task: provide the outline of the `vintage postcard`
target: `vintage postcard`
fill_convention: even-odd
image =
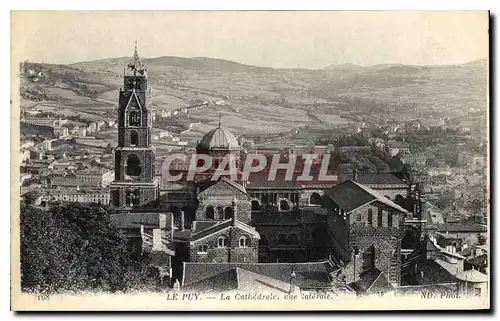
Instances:
[[[489,12],[483,11],[90,11],[12,11],[11,186],[12,310],[188,310],[409,310],[490,309],[489,58]]]

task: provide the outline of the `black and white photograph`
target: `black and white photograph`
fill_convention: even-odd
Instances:
[[[11,182],[11,237],[18,250],[12,252],[12,310],[131,310],[186,311],[335,310],[490,309],[490,186],[489,11],[15,11],[11,13],[12,37],[12,127]]]

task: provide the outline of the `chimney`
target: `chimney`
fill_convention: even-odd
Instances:
[[[165,214],[159,214],[159,228],[162,229],[166,228],[166,224],[167,218]]]
[[[178,280],[179,279],[176,279],[173,286],[174,290],[174,292],[180,292],[180,284]]]
[[[295,286],[294,282],[296,277],[296,275],[293,268],[290,275],[290,288],[289,293],[294,293],[295,291]]]
[[[180,231],[184,231],[185,225],[185,215],[184,211],[180,211],[179,214],[180,212],[180,224],[179,229]]]
[[[155,251],[161,251],[162,245],[162,236],[161,229],[153,229],[153,246],[152,250]]]
[[[233,227],[236,223],[237,219],[237,203],[236,205],[237,200],[236,197],[233,197],[232,204],[233,210],[232,223]]]
[[[141,224],[140,228],[141,244],[141,257],[144,253],[145,247],[145,240],[144,225]]]
[[[358,177],[358,173],[357,169],[354,169],[353,172],[353,180],[356,181],[357,181]]]

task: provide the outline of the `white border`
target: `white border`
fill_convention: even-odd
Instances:
[[[302,1],[276,1],[272,2],[268,0],[238,1],[203,0],[193,1],[186,0],[175,3],[160,1],[148,1],[140,1],[140,9],[187,10],[273,10],[281,9],[290,10],[391,10],[397,9],[402,10],[422,9],[429,10],[477,10],[492,9],[493,14],[498,14],[499,0],[481,1],[459,0],[449,1],[440,1],[430,0],[410,1],[372,0],[360,1],[352,0],[326,5],[327,1],[314,0]],[[3,24],[0,32],[4,44],[10,43],[10,10],[102,10],[124,10],[139,9],[138,2],[129,2],[119,1],[105,3],[101,0],[89,0],[79,3],[64,1],[45,0],[41,1],[32,0],[30,1],[17,1],[13,3],[2,1],[1,22]],[[9,251],[4,251],[9,257],[2,260],[2,289],[3,315],[8,310],[7,304],[10,300],[10,282],[7,276],[10,269],[10,255]],[[10,150],[10,124],[10,118],[5,115],[0,118],[1,151]],[[3,106],[7,106],[10,96],[10,71],[4,72],[3,82],[1,88]],[[9,210],[5,210],[2,216],[3,237],[4,249],[8,249],[7,244],[10,244],[8,229],[10,225]],[[5,177],[1,183],[1,203],[7,208],[10,201],[10,183]],[[10,66],[10,46],[4,46],[3,59],[4,65]],[[10,168],[10,159],[6,157],[1,157],[2,168]],[[470,319],[473,315],[464,314],[463,316],[453,314],[453,318],[465,318]],[[2,320],[9,320],[15,316],[11,313],[6,316],[2,315]],[[499,118],[500,113],[496,112],[494,122],[500,124]],[[496,218],[494,230],[498,231],[499,218]],[[228,317],[228,315],[210,315],[215,318]],[[73,315],[70,317],[78,319],[86,316],[82,315]],[[416,315],[406,315],[405,318],[420,318]],[[332,317],[324,314],[319,314],[314,317]],[[497,150],[500,144],[498,139],[494,144]],[[45,315],[40,317],[50,320],[52,316]],[[379,315],[374,318],[385,318],[391,316]],[[498,292],[498,278],[493,279],[497,284],[496,288]],[[358,317],[351,315],[345,317],[349,319]],[[441,319],[444,315],[437,315],[436,319]],[[500,199],[499,195],[495,192],[496,199]],[[496,92],[498,88],[496,83],[494,90]],[[123,315],[116,315],[113,317],[123,317]],[[497,68],[489,72],[493,74]],[[426,318],[434,318],[427,314]],[[268,316],[259,315],[259,318]],[[273,314],[272,318],[279,317]],[[334,317],[343,317],[339,314]],[[397,314],[392,317],[401,317]],[[498,264],[494,265],[498,270]],[[237,317],[245,317],[243,314]],[[291,314],[284,317],[291,317]],[[298,317],[302,317],[299,313]]]

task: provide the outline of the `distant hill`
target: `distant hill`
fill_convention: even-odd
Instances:
[[[151,58],[143,58],[142,60],[145,65],[149,66],[150,69],[155,66],[170,67],[175,67],[183,69],[200,70],[205,70],[225,72],[235,73],[240,72],[266,73],[295,70],[296,71],[305,71],[308,69],[279,69],[268,67],[263,67],[244,64],[228,60],[214,58],[200,57],[189,58],[172,56],[161,56],[163,57]],[[117,66],[126,66],[130,59],[130,57],[125,57],[121,58],[114,58],[91,61],[80,62],[70,65],[75,67],[96,68],[111,68]]]
[[[460,66],[468,68],[488,68],[488,61],[485,57],[484,59],[481,59],[477,60],[462,64]]]
[[[424,66],[416,65],[389,64],[370,66],[362,66],[351,64],[329,66],[325,69],[335,75],[311,87],[309,92],[314,96],[329,100],[341,100],[354,106],[361,111],[364,109],[381,111],[390,109],[394,110],[404,101],[406,105],[419,106],[430,105],[453,106],[457,108],[478,107],[486,108],[486,93],[488,69],[486,58],[460,65],[428,65]],[[387,107],[390,103],[395,107]]]
[[[372,66],[362,66],[350,63],[330,66],[323,69],[284,69],[254,66],[228,60],[202,57],[189,58],[165,56],[154,58],[144,58],[153,94],[153,108],[171,109],[189,106],[198,101],[208,101],[229,100],[225,107],[210,107],[189,119],[184,117],[187,124],[200,122],[215,122],[220,112],[225,111],[228,116],[239,120],[234,124],[239,124],[242,119],[255,119],[255,126],[261,123],[260,117],[264,115],[269,122],[262,130],[273,129],[277,127],[296,128],[298,120],[302,120],[304,124],[328,122],[328,117],[337,117],[341,112],[348,113],[354,110],[361,115],[397,115],[400,108],[404,107],[405,113],[416,112],[422,106],[445,106],[449,110],[462,108],[466,110],[486,105],[487,75],[487,60],[483,59],[460,65],[424,66],[393,64],[383,64]],[[130,61],[131,57],[119,57],[92,61],[81,62],[69,65],[32,64],[45,75],[37,82],[31,82],[21,76],[22,106],[41,105],[48,111],[65,113],[69,115],[84,114],[90,119],[114,118],[118,92],[123,83],[123,70]],[[281,120],[282,115],[288,115],[291,121],[287,124]],[[322,115],[313,115],[312,110],[321,111]]]
[[[358,71],[363,69],[365,67],[356,64],[350,63],[346,63],[342,64],[336,64],[328,66],[325,69],[324,67],[325,70],[336,71]]]

